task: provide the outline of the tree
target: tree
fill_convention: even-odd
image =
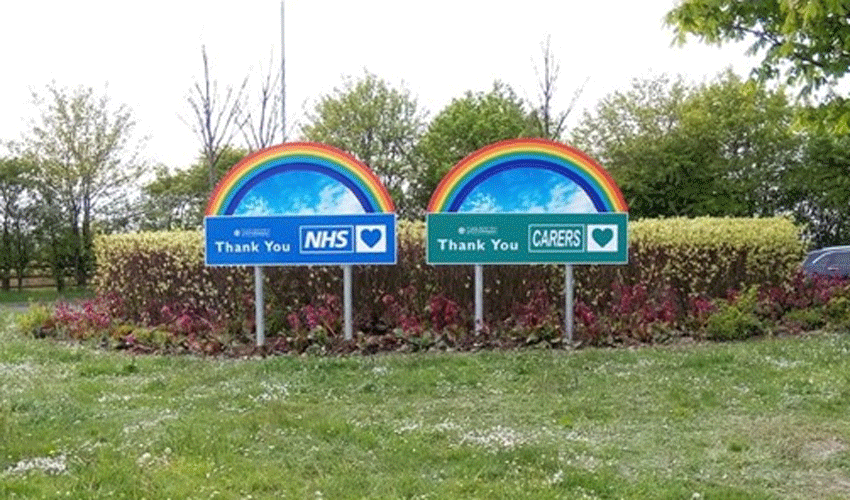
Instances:
[[[202,227],[204,212],[210,193],[208,186],[208,170],[205,159],[201,156],[196,163],[187,169],[170,172],[167,168],[162,166],[157,169],[156,178],[143,187],[142,201],[138,210],[138,226],[145,230],[161,230],[198,229]],[[220,154],[214,168],[215,179],[220,179],[248,153],[241,149],[226,148]]]
[[[221,155],[231,144],[235,135],[240,129],[240,113],[244,106],[243,101],[248,78],[244,78],[239,87],[227,86],[223,94],[219,94],[218,81],[211,78],[208,58],[205,47],[202,45],[203,80],[194,82],[186,98],[192,112],[192,118],[186,122],[201,142],[201,153],[207,169],[207,189],[211,192],[217,181],[215,167]]]
[[[308,117],[309,122],[301,128],[305,139],[335,146],[353,155],[373,170],[390,192],[400,213],[407,214],[413,209],[407,198],[411,180],[414,175],[414,148],[423,130],[425,122],[424,114],[419,109],[416,100],[406,88],[397,89],[392,87],[385,81],[368,72],[358,79],[346,78],[342,86],[321,97]]]
[[[273,71],[273,56],[270,57],[269,70],[261,74],[256,96],[256,102],[253,106],[245,101],[239,109],[240,118],[238,124],[244,140],[250,152],[272,146],[276,141],[276,137],[283,127],[281,114],[282,102],[282,83],[280,73]],[[284,130],[282,136],[286,135]]]
[[[850,5],[846,0],[782,0],[760,1],[716,0],[683,0],[667,14],[665,20],[674,30],[678,41],[683,44],[691,34],[704,42],[718,45],[728,42],[748,40],[752,42],[747,52],[753,55],[760,54],[762,58],[757,74],[764,79],[783,77],[791,85],[800,85],[801,96],[809,96],[818,91],[823,91],[824,102],[823,109],[836,130],[847,132],[850,128],[850,105],[836,88],[850,68],[850,23],[847,18]]]
[[[467,92],[463,97],[455,99],[436,115],[417,146],[417,157],[420,168],[416,178],[416,199],[419,207],[425,207],[431,195],[445,174],[459,161],[480,148],[501,140],[535,136],[535,126],[523,102],[510,87],[496,80],[489,92]]]
[[[560,141],[566,129],[566,120],[572,112],[587,83],[588,79],[578,88],[574,91],[569,103],[563,111],[555,111],[554,106],[557,90],[557,84],[560,74],[560,67],[551,48],[551,40],[548,36],[541,46],[542,56],[542,70],[534,66],[538,79],[538,90],[537,103],[532,112],[532,119],[536,126],[536,135],[543,138]]]
[[[768,215],[780,210],[784,171],[799,158],[800,142],[790,126],[795,112],[781,91],[770,91],[755,81],[743,81],[731,72],[726,72],[713,82],[695,87],[687,85],[680,78],[673,80],[665,76],[634,81],[631,90],[615,92],[602,100],[593,112],[586,112],[573,134],[573,141],[606,166],[621,187],[635,217],[722,215],[737,216]]]
[[[844,135],[838,136],[820,131],[808,131],[802,161],[791,166],[786,174],[785,204],[803,226],[804,235],[816,247],[846,244],[850,241],[850,137]]]
[[[572,133],[571,141],[608,169],[622,190],[634,217],[652,217],[679,213],[692,209],[691,204],[678,199],[682,182],[687,178],[699,183],[695,174],[707,174],[706,170],[693,169],[691,153],[682,150],[674,155],[670,148],[685,146],[671,139],[680,122],[680,111],[689,89],[681,78],[671,79],[664,74],[651,78],[633,80],[631,88],[625,91],[617,91],[603,98],[592,111],[586,111]]]
[[[720,214],[736,216],[771,216],[786,209],[782,194],[788,190],[787,172],[799,163],[803,137],[791,128],[797,109],[791,105],[784,90],[769,90],[764,84],[752,80],[744,81],[729,70],[709,84],[701,86],[685,101],[682,128],[703,131],[692,140],[705,143],[710,148],[720,179],[731,198],[726,200]]]
[[[30,189],[31,183],[27,176],[32,166],[20,158],[1,158],[0,163],[0,223],[2,230],[0,237],[0,278],[4,290],[10,290],[13,271],[17,278],[19,290],[22,286],[23,278],[27,267],[30,263],[33,255],[34,242],[32,237],[34,218],[33,194]]]
[[[108,212],[112,203],[125,197],[142,172],[143,162],[140,158],[142,141],[134,136],[135,121],[132,110],[125,105],[113,106],[106,94],[97,95],[91,87],[61,88],[54,83],[47,86],[46,98],[34,92],[33,98],[40,115],[25,134],[21,146],[35,169],[36,190],[44,207],[50,206],[55,215],[63,217],[69,232],[69,251],[79,285],[85,285],[93,262],[91,251],[92,237],[92,224],[95,217]]]

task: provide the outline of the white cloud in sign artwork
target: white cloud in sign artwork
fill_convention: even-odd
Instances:
[[[485,180],[473,188],[461,205],[458,211],[476,213],[593,213],[597,211],[586,192],[569,178],[552,171],[540,169],[519,168],[500,172]]]
[[[320,215],[365,213],[362,205],[353,192],[343,184],[335,179],[319,173],[300,171],[288,171],[269,177],[251,188],[245,195],[235,211],[235,215],[253,215],[257,216],[274,215]]]

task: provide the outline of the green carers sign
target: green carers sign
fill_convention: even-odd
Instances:
[[[578,264],[624,264],[628,262],[627,240],[628,214],[624,212],[573,214],[547,213],[474,213],[441,212],[427,214],[426,222],[427,240],[426,259],[429,264],[539,264],[547,263]]]

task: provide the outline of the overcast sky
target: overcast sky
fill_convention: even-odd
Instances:
[[[432,0],[424,3],[398,0],[286,0],[285,8],[287,115],[291,130],[303,121],[305,106],[342,83],[344,75],[360,76],[366,68],[396,86],[406,85],[431,116],[464,91],[488,90],[496,78],[512,86],[521,97],[535,98],[537,78],[533,64],[540,62],[541,44],[548,34],[561,67],[559,85],[563,105],[586,78],[590,79],[578,106],[588,108],[611,91],[627,87],[632,79],[654,73],[679,73],[696,82],[712,77],[730,65],[738,74],[747,74],[754,61],[743,56],[743,46],[707,47],[693,41],[684,47],[671,46],[672,33],[662,23],[663,15],[675,4],[674,0],[525,0],[517,3],[500,0]],[[185,0],[107,1],[86,0],[68,1],[5,1],[2,10],[4,25],[0,30],[4,75],[0,80],[0,141],[15,140],[35,113],[30,90],[42,91],[51,80],[62,86],[86,85],[107,93],[113,102],[132,107],[141,132],[149,136],[147,155],[152,162],[182,168],[194,160],[200,144],[180,117],[190,117],[185,98],[193,82],[201,76],[200,46],[206,45],[214,76],[222,85],[239,83],[246,74],[265,71],[274,50],[274,65],[279,64],[281,29],[281,0],[243,0],[239,2]]]

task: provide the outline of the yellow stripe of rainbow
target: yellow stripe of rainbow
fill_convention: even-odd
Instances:
[[[607,171],[592,159],[577,149],[550,140],[525,138],[498,142],[485,147],[471,154],[459,162],[445,175],[432,195],[427,208],[428,212],[456,211],[468,192],[464,193],[464,188],[478,176],[488,170],[506,162],[525,159],[556,163],[581,178],[592,192],[587,193],[592,198],[596,198],[603,206],[597,208],[602,212],[627,212],[628,207],[620,190]]]
[[[359,192],[354,193],[362,200],[366,200],[371,206],[363,206],[365,212],[391,212],[395,210],[393,202],[386,188],[368,167],[349,154],[334,147],[317,143],[300,142],[282,144],[258,151],[248,156],[235,165],[221,180],[212,192],[204,215],[231,215],[228,212],[241,188],[257,176],[272,169],[285,169],[287,164],[298,162],[320,165],[348,179]]]

